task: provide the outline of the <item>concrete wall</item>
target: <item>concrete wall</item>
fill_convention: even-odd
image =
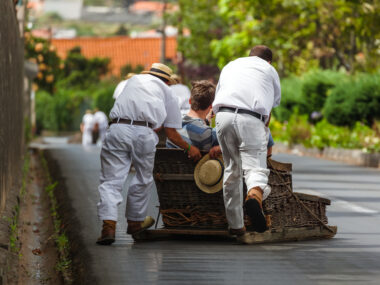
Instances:
[[[24,118],[23,85],[24,78],[23,53],[23,45],[20,36],[13,0],[1,0],[0,3],[0,102],[0,214],[4,209],[7,197],[12,190],[16,191],[15,187],[20,184],[20,177],[22,165],[23,147],[23,126]]]

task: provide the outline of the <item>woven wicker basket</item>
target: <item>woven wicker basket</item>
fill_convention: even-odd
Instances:
[[[223,190],[213,194],[207,194],[201,191],[195,184],[193,174],[196,163],[192,162],[181,150],[174,149],[158,148],[156,154],[154,174],[160,205],[160,210],[165,228],[192,228],[223,229],[227,229],[227,224],[223,199]],[[270,217],[271,223],[270,227],[272,230],[279,229],[286,227],[300,227],[318,225],[319,221],[312,217],[296,199],[289,189],[292,189],[291,164],[282,163],[271,160],[268,164],[271,171],[269,177],[269,184],[272,189],[271,193],[267,199],[263,202],[263,208],[266,215]],[[315,196],[297,193],[298,198],[318,217],[327,225],[326,206],[330,204],[329,200]],[[250,223],[248,218],[246,218],[246,226],[249,228]]]

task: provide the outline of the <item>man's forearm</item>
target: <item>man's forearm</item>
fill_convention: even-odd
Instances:
[[[164,127],[166,135],[170,141],[179,147],[185,150],[187,150],[189,146],[189,145],[174,128],[168,128]]]

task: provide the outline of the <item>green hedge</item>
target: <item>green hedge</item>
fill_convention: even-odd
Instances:
[[[339,83],[332,91],[326,102],[324,109],[324,114],[329,122],[336,125],[345,126],[353,126],[357,121],[362,122],[370,126],[372,125],[375,119],[380,119],[380,75],[368,75],[362,74],[349,81]]]
[[[282,80],[281,83],[281,90],[282,94],[281,103],[278,107],[273,109],[273,113],[276,118],[282,122],[289,120],[292,114],[296,109],[299,112],[304,113],[306,109],[306,104],[302,100],[302,82],[299,78],[295,77],[290,77]]]
[[[301,99],[303,103],[306,108],[300,110],[302,114],[310,114],[314,111],[320,112],[323,108],[327,97],[329,93],[335,86],[339,82],[347,77],[345,74],[329,70],[316,70],[306,74],[302,82],[302,92]]]
[[[370,126],[376,119],[380,119],[380,74],[363,74],[352,76],[342,73],[329,70],[316,70],[306,74],[302,77],[291,77],[283,79],[281,83],[282,93],[282,98],[280,106],[274,109],[273,113],[277,120],[281,122],[288,121],[293,113],[309,116],[307,119],[311,121],[310,117],[311,113],[315,111],[319,112],[332,124],[343,126],[354,126],[356,122],[362,122]]]
[[[351,127],[343,127],[332,125],[325,119],[322,120],[314,125],[308,122],[307,116],[294,113],[289,120],[282,123],[274,118],[272,118],[270,125],[270,130],[275,141],[282,142],[288,145],[298,144],[302,144],[307,147],[315,147],[322,149],[326,147],[330,147],[354,149],[361,149],[366,152],[380,152],[380,139],[379,135],[380,127],[372,129],[364,124],[357,122]],[[380,126],[380,121],[376,124]]]
[[[310,115],[314,111],[321,112],[327,97],[336,84],[347,77],[345,74],[338,72],[327,70],[315,70],[309,72],[302,77],[292,77],[286,78],[281,81],[282,97],[280,106],[274,109],[273,113],[276,118],[282,122],[289,120],[292,114],[296,112],[300,114]]]
[[[38,91],[36,94],[36,104],[37,130],[66,131],[71,131],[78,130],[83,116],[87,108],[88,109],[93,109],[97,108],[103,111],[108,115],[111,108],[112,108],[114,101],[112,97],[115,88],[115,84],[111,82],[101,82],[86,90],[74,89],[57,88],[54,96],[47,92],[43,91]]]

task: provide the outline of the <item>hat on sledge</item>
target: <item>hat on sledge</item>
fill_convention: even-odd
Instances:
[[[211,194],[218,192],[223,188],[223,182],[224,164],[223,159],[221,155],[215,159],[210,158],[209,154],[206,154],[197,164],[194,171],[194,179],[198,188],[202,191],[206,193]]]
[[[168,81],[171,85],[174,84],[176,84],[176,81],[172,78],[173,72],[171,68],[161,63],[153,63],[150,69],[151,70],[143,71],[142,70],[141,74],[151,74],[159,77],[163,79]]]

